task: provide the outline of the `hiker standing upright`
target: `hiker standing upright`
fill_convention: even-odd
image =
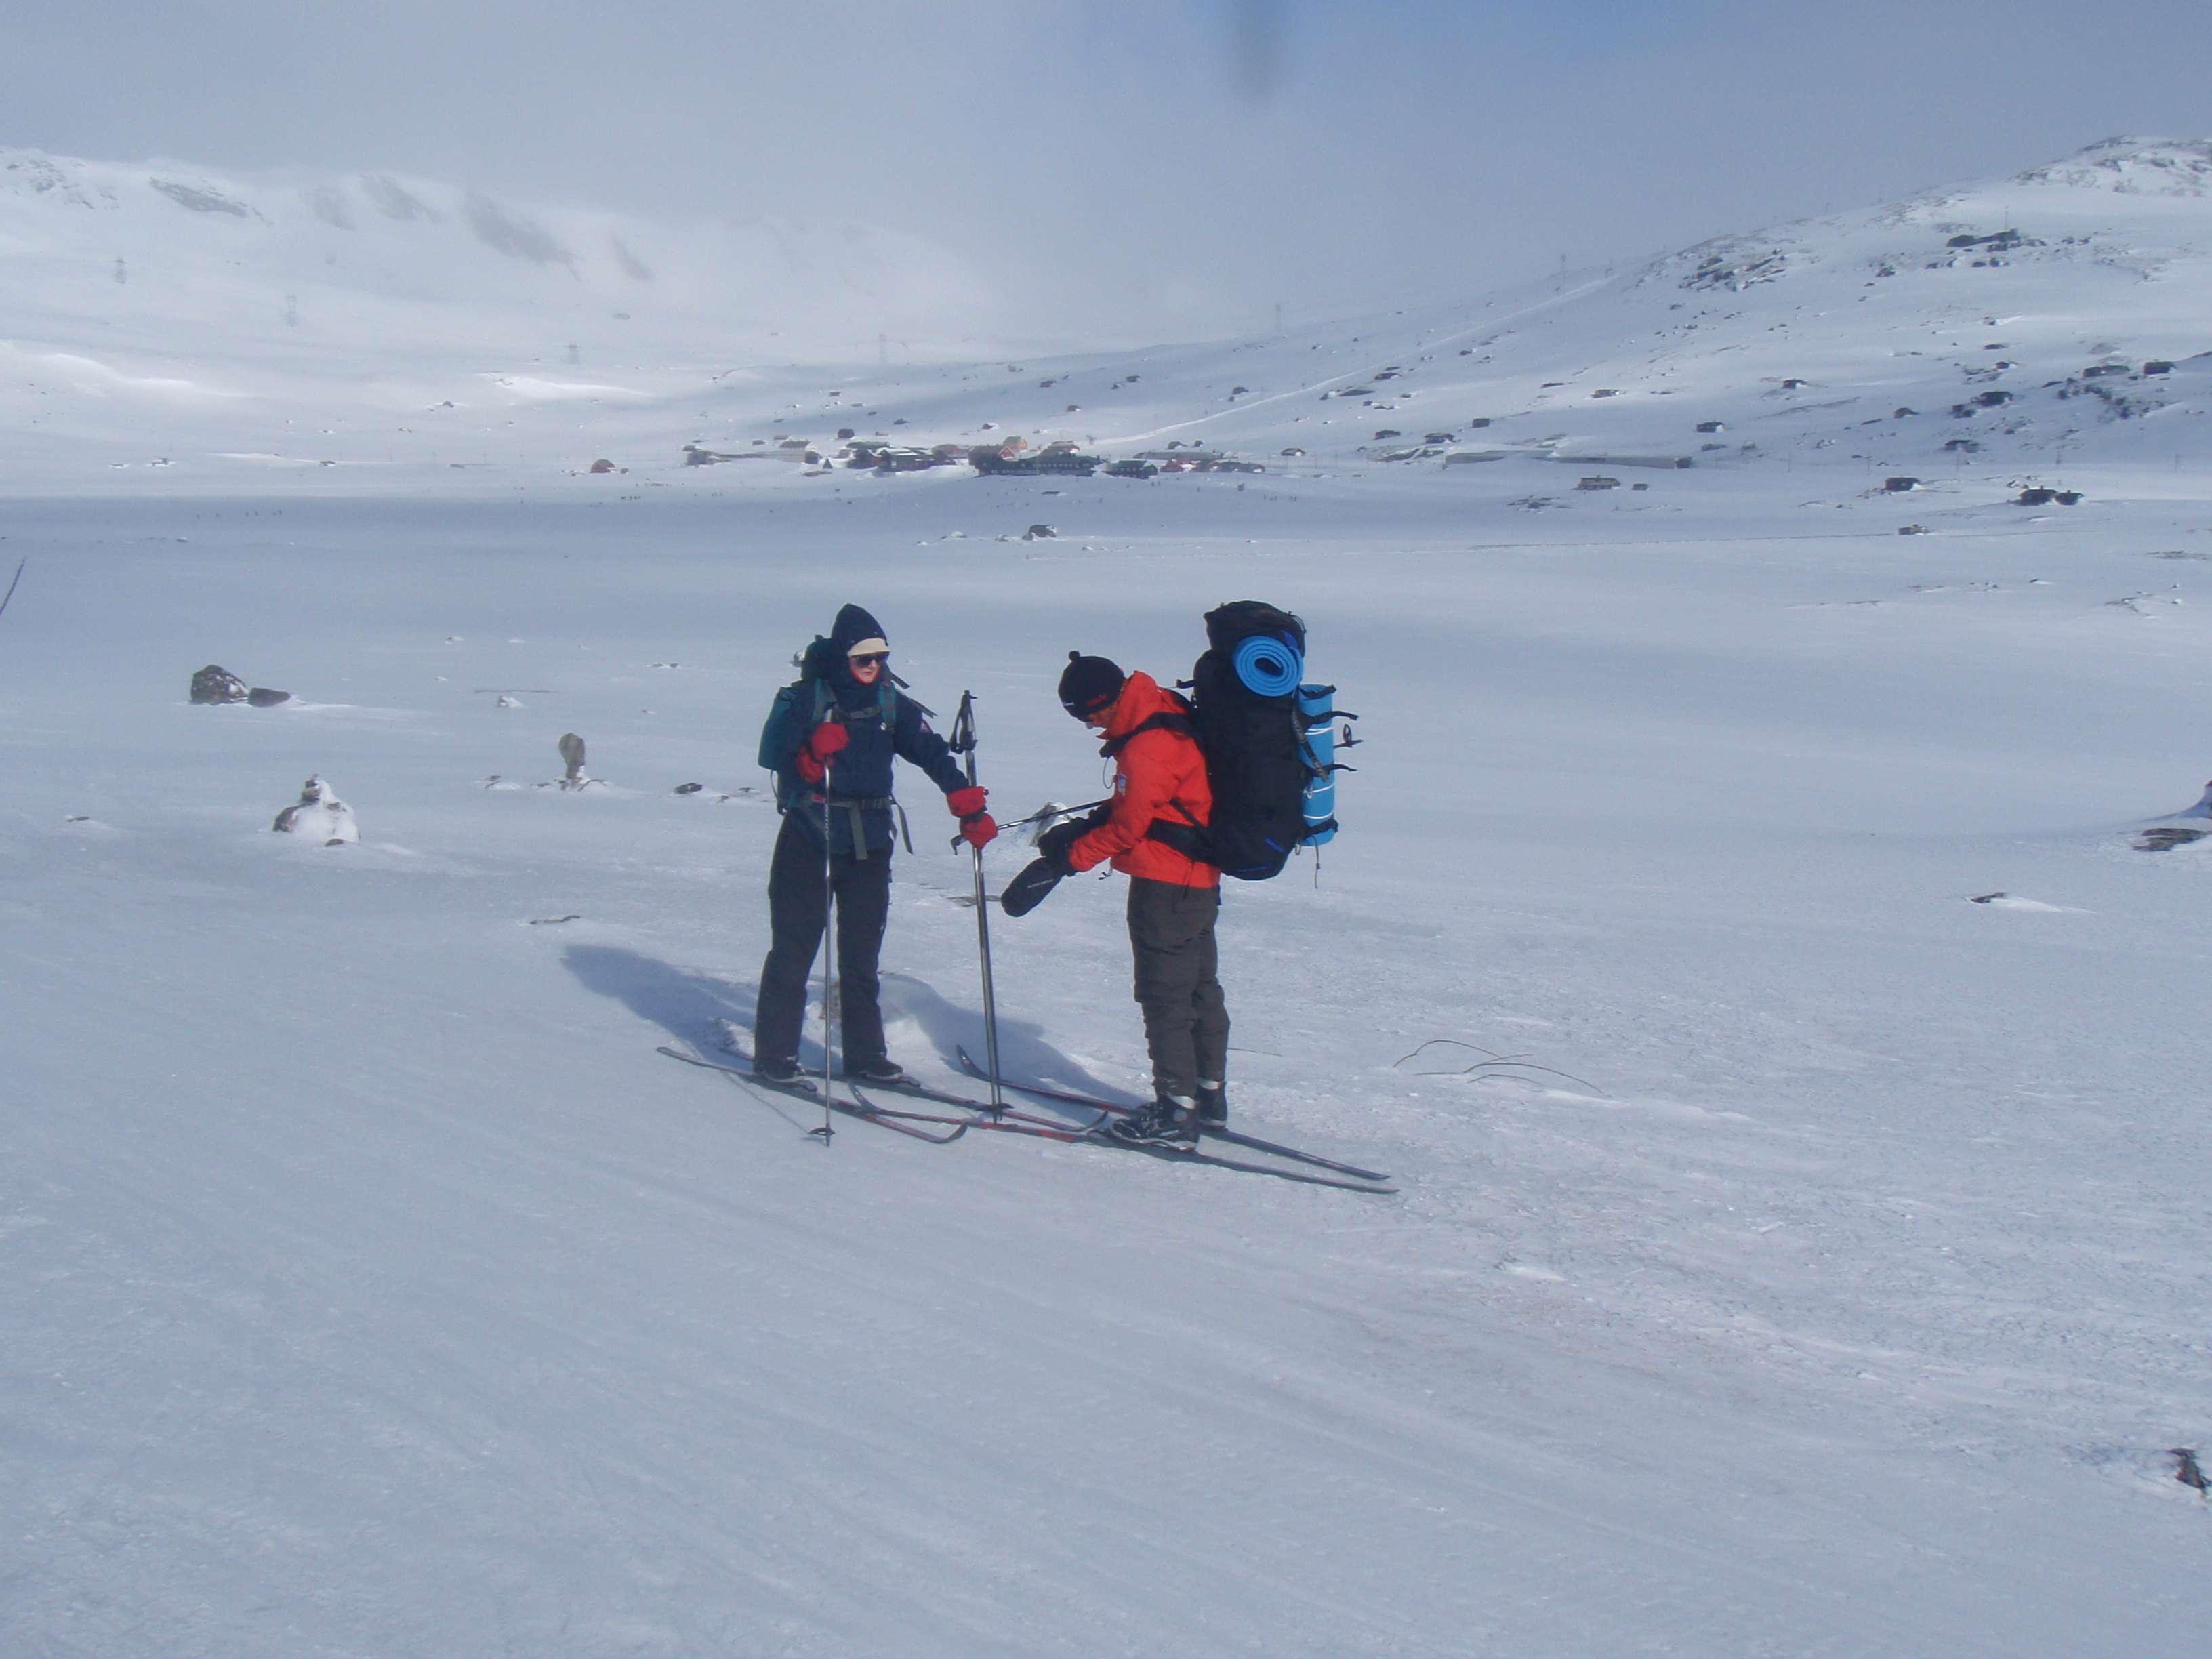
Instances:
[[[1224,1079],[1229,1022],[1218,976],[1215,927],[1219,907],[1220,870],[1195,855],[1212,811],[1212,794],[1186,702],[1142,672],[1126,674],[1109,659],[1073,653],[1058,684],[1061,706],[1104,738],[1102,752],[1116,762],[1111,799],[1089,818],[1057,825],[1038,839],[1039,854],[1060,874],[1081,872],[1105,861],[1130,878],[1127,914],[1134,966],[1134,996],[1142,1012],[1156,1097],[1149,1107],[1115,1121],[1111,1133],[1137,1141],[1193,1141],[1204,1124],[1226,1123]]]
[[[921,705],[902,695],[888,663],[890,647],[879,623],[862,607],[848,604],[838,611],[830,635],[817,638],[802,656],[800,680],[781,694],[762,744],[762,761],[775,765],[781,822],[771,862],[769,886],[771,943],[762,972],[754,1033],[754,1069],[764,1081],[788,1084],[801,1078],[798,1052],[812,963],[824,933],[834,891],[843,1070],[850,1079],[880,1084],[902,1083],[905,1073],[888,1055],[879,1001],[879,957],[887,921],[894,839],[893,759],[899,757],[921,768],[944,793],[966,840],[980,848],[997,835],[983,787],[970,785],[945,741],[931,729]]]

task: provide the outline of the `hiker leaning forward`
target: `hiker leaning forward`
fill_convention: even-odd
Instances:
[[[920,767],[943,792],[966,840],[980,848],[997,835],[983,787],[969,785],[944,739],[932,731],[921,706],[901,694],[888,664],[890,647],[878,622],[862,607],[848,604],[838,611],[830,635],[807,647],[790,706],[796,713],[778,747],[777,789],[782,819],[771,862],[769,887],[771,945],[762,971],[755,1025],[755,1072],[769,1081],[789,1081],[799,1076],[798,1053],[813,959],[825,930],[830,890],[836,899],[843,1071],[849,1078],[881,1084],[903,1081],[904,1073],[888,1055],[879,1001],[879,957],[887,921],[894,838],[893,757]]]
[[[1187,704],[1142,671],[1126,674],[1109,659],[1073,652],[1058,685],[1062,707],[1103,738],[1102,752],[1116,763],[1111,799],[1090,818],[1058,825],[1038,839],[1038,850],[1061,874],[1081,872],[1104,862],[1131,878],[1127,912],[1134,967],[1134,996],[1142,1012],[1156,1093],[1151,1107],[1116,1121],[1112,1132],[1133,1140],[1193,1140],[1202,1123],[1225,1124],[1225,1059],[1230,1025],[1218,976],[1215,926],[1219,907],[1220,871],[1192,854],[1212,816],[1212,795]]]

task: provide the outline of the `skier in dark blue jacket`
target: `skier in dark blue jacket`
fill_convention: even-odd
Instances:
[[[969,785],[945,740],[932,731],[921,706],[902,695],[888,666],[890,647],[879,623],[862,607],[848,604],[839,611],[829,637],[817,639],[803,655],[801,677],[784,702],[793,718],[769,747],[775,749],[782,821],[771,862],[769,886],[771,944],[762,974],[755,1023],[755,1070],[765,1081],[790,1082],[800,1077],[798,1052],[811,967],[826,926],[830,894],[835,893],[843,1072],[857,1080],[892,1085],[906,1079],[888,1054],[879,1003],[879,957],[887,922],[895,828],[892,774],[895,756],[920,767],[945,794],[965,840],[981,848],[998,833],[982,787]]]

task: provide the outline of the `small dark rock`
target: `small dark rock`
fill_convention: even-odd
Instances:
[[[678,785],[672,792],[679,795],[686,795],[702,792],[703,785],[696,781]]]
[[[1399,429],[1392,428],[1382,428],[1375,431],[1374,439],[1377,441],[1398,438],[1402,435]]]
[[[2156,826],[2143,830],[2132,844],[2138,850],[2158,852],[2167,851],[2205,838],[2211,831],[2174,826]]]
[[[247,700],[250,693],[245,683],[219,665],[210,665],[194,673],[191,681],[190,701],[195,704],[227,704]]]
[[[2194,1449],[2178,1447],[2170,1449],[2168,1455],[2177,1459],[2176,1480],[2180,1483],[2191,1487],[2202,1495],[2212,1498],[2212,1482],[2209,1482]]]
[[[1921,486],[1921,480],[1912,477],[1891,477],[1885,479],[1884,489],[1890,493],[1902,493],[1918,489]]]
[[[246,698],[251,707],[265,708],[278,706],[293,700],[291,693],[264,687],[252,687],[248,691]]]
[[[1024,541],[1056,538],[1058,533],[1053,526],[1042,523],[1032,523],[1021,538]]]

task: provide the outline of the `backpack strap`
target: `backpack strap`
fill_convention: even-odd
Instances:
[[[1166,804],[1186,821],[1179,823],[1156,817],[1146,831],[1146,839],[1158,842],[1194,860],[1209,861],[1206,828],[1179,799]],[[1102,755],[1115,758],[1137,736],[1155,730],[1179,732],[1196,741],[1198,734],[1188,701],[1178,696],[1179,710],[1155,713],[1118,738],[1110,739],[1102,746]]]
[[[1121,736],[1107,740],[1102,746],[1101,754],[1109,757],[1115,757],[1136,737],[1150,731],[1163,730],[1179,732],[1196,741],[1197,731],[1186,703],[1183,712],[1158,712],[1148,717]]]

